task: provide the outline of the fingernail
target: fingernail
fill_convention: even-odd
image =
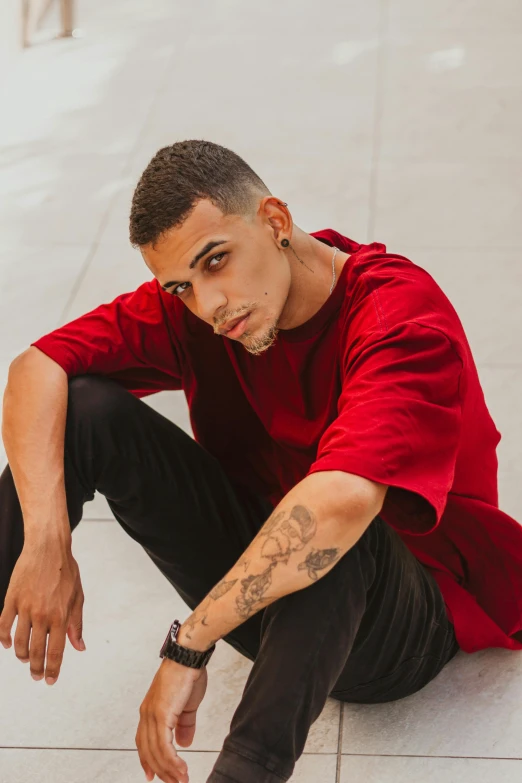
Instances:
[[[37,675],[33,673],[31,673],[32,678],[37,681],[41,680],[43,677],[43,675]]]
[[[86,646],[83,639],[80,639],[80,646],[81,650],[85,650],[86,648]]]
[[[55,683],[57,678],[51,677],[46,677],[46,683],[49,685],[51,685]]]

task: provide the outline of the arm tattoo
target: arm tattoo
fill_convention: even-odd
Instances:
[[[317,526],[313,512],[301,505],[296,505],[289,511],[281,511],[267,521],[258,534],[267,537],[261,549],[261,555],[274,564],[281,561],[287,564],[291,554],[296,551],[301,550],[315,535]]]
[[[210,592],[209,595],[212,599],[216,600],[228,592],[237,581],[237,579],[231,579],[233,580],[219,582]]]
[[[237,579],[233,579],[228,581],[222,580],[213,588],[199,608],[195,610],[185,622],[190,631],[187,629],[186,636],[188,640],[192,639],[191,632],[193,632],[196,625],[199,621],[203,625],[208,625],[207,618],[207,610],[211,600],[217,600],[229,591],[237,581]]]
[[[339,558],[339,552],[342,550],[335,548],[328,549],[318,550],[313,549],[307,556],[304,561],[298,565],[298,570],[302,570],[307,569],[309,577],[314,580],[318,580],[317,571],[328,567]]]
[[[241,580],[241,595],[236,598],[236,604],[238,612],[243,619],[247,619],[252,614],[258,610],[264,598],[266,599],[265,593],[272,583],[271,576],[271,572],[277,563],[271,563],[261,574],[255,575],[252,574]]]
[[[286,509],[271,515],[257,535],[265,537],[261,550],[261,556],[269,561],[268,566],[259,574],[251,574],[241,579],[221,580],[210,592],[200,608],[193,613],[186,623],[192,632],[197,622],[207,626],[207,610],[211,601],[219,599],[231,589],[240,580],[240,593],[236,599],[236,607],[239,615],[245,620],[258,611],[264,603],[269,603],[271,599],[267,594],[272,582],[272,571],[278,563],[288,564],[290,558],[293,553],[302,550],[315,536],[317,529],[316,519],[312,511],[302,505],[295,505],[290,510]],[[336,548],[319,550],[313,548],[297,567],[298,570],[306,570],[310,579],[318,580],[318,571],[330,567],[340,556],[341,550]],[[236,563],[236,567],[243,566],[246,572],[251,560],[246,551]],[[187,638],[191,638],[187,631]]]
[[[312,511],[301,505],[295,505],[290,511],[286,510],[281,511],[270,517],[258,534],[266,537],[261,549],[261,556],[270,561],[269,565],[261,574],[251,575],[241,581],[241,595],[237,597],[236,602],[237,609],[240,616],[246,619],[261,608],[263,602],[267,600],[267,591],[272,584],[271,571],[280,562],[287,564],[292,553],[303,549],[316,533],[317,525]],[[313,578],[317,578],[314,571]],[[307,569],[310,576],[311,571]]]

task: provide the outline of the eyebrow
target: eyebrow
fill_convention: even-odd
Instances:
[[[228,240],[223,239],[217,240],[209,241],[200,252],[198,252],[189,265],[189,269],[193,269],[201,259],[205,256],[214,248],[221,245],[226,243]],[[181,283],[186,281],[170,281],[160,286],[165,290],[173,286],[179,285]]]

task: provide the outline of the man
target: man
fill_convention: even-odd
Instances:
[[[145,169],[133,196],[129,234],[155,279],[39,339],[12,363],[5,395],[3,432],[9,463],[0,480],[0,595],[5,602],[0,620],[0,640],[7,646],[16,616],[15,655],[28,662],[35,679],[58,677],[66,637],[81,650],[83,587],[71,549],[71,533],[96,490],[105,495],[118,523],[139,543],[193,611],[180,627],[174,622],[161,649],[163,660],[142,704],[136,742],[146,778],[187,783],[187,767],[172,743],[187,747],[193,739],[197,709],[206,691],[206,661],[221,638],[254,662],[227,737],[208,781],[275,783],[289,778],[328,696],[355,703],[378,703],[406,697],[432,680],[459,649],[470,652],[492,646],[522,650],[522,527],[498,508],[496,447],[501,436],[489,415],[466,336],[454,308],[427,272],[378,242],[362,245],[329,228],[309,234],[294,225],[289,209],[234,152],[208,141],[190,140],[161,149]],[[183,389],[188,399],[194,439],[138,399],[163,389]]]

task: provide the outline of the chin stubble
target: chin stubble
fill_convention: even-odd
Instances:
[[[248,329],[238,340],[248,352],[254,355],[258,355],[264,352],[276,341],[279,330],[276,323],[268,328],[266,332],[261,336],[249,336]],[[215,322],[214,329],[215,333],[219,334],[218,328],[225,322],[241,315],[245,315],[249,312],[252,313],[257,307],[259,303],[254,301],[235,311],[228,312],[219,322]]]
[[[261,337],[254,336],[243,341],[242,341],[245,349],[250,353],[254,355],[259,355],[267,350],[276,340],[279,331],[276,326],[271,326]]]

